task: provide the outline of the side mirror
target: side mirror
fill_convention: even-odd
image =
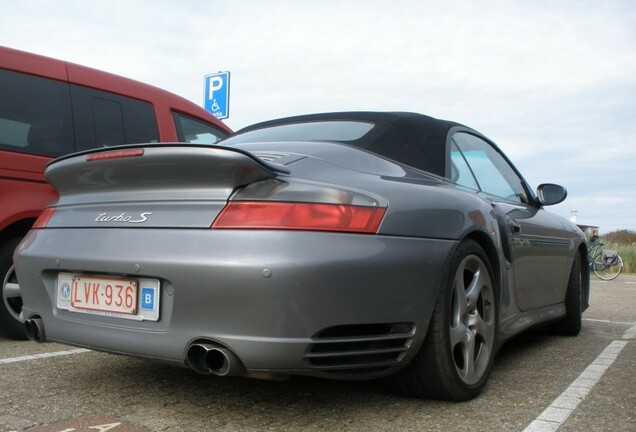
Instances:
[[[546,183],[538,186],[537,191],[537,196],[541,204],[548,206],[557,204],[562,202],[566,199],[567,195],[567,190],[562,186],[555,184]]]

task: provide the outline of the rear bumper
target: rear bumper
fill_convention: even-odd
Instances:
[[[408,362],[416,353],[425,335],[449,257],[457,243],[452,241],[325,233],[265,231],[136,229],[47,229],[31,231],[16,253],[16,267],[21,286],[25,317],[41,316],[47,339],[85,347],[185,364],[187,347],[195,341],[208,340],[225,346],[235,353],[248,371],[335,376],[345,378],[381,376]],[[56,308],[56,276],[60,271],[159,278],[161,282],[160,319],[156,322],[136,321],[77,313]]]

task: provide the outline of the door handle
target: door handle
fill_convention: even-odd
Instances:
[[[518,235],[521,233],[522,229],[520,224],[513,220],[510,220],[509,222],[509,226],[510,230],[514,235]]]

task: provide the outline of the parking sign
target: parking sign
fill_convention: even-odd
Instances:
[[[230,71],[225,71],[204,76],[204,108],[219,119],[225,119],[229,117],[229,105]]]

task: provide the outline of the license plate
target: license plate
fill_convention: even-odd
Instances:
[[[79,275],[75,275],[72,280],[71,289],[71,306],[74,308],[105,312],[111,312],[123,314],[136,314],[138,285],[136,280],[120,278],[105,278]]]
[[[56,295],[58,308],[75,312],[109,316],[129,319],[157,321],[159,316],[159,280],[155,279],[118,277],[64,273],[58,274]]]

